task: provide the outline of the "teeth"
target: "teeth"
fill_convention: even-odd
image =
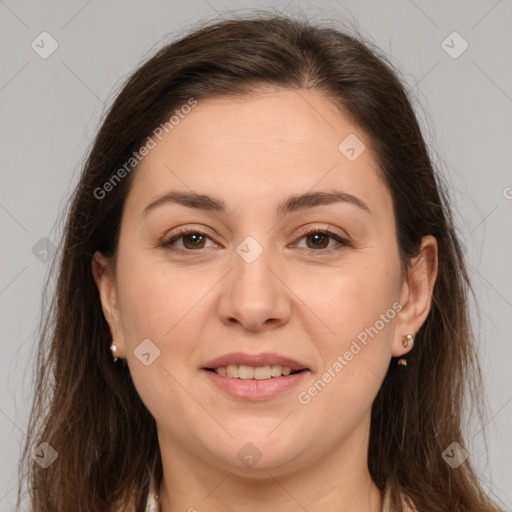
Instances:
[[[254,378],[257,380],[261,380],[270,379],[272,376],[272,372],[271,367],[272,366],[268,365],[267,366],[254,368]]]
[[[246,380],[250,379],[263,380],[269,379],[273,377],[288,376],[291,372],[291,368],[287,367],[283,367],[280,365],[268,365],[260,367],[254,367],[246,365],[229,365],[226,367],[220,367],[215,369],[215,372],[219,375]]]
[[[235,378],[239,378],[239,366],[235,365],[228,365],[226,369],[226,374],[228,377]]]
[[[271,376],[273,377],[277,377],[281,376],[282,372],[282,367],[279,365],[271,365]]]
[[[253,379],[254,377],[254,373],[255,369],[253,367],[244,365],[240,365],[238,373],[239,373],[239,378],[242,379]]]

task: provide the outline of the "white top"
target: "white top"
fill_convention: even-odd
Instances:
[[[154,475],[152,472],[151,476],[148,496],[145,508],[145,512],[160,512],[159,500],[156,491],[156,487]]]
[[[159,500],[156,491],[154,475],[151,475],[151,478],[149,491],[148,498],[146,503],[145,512],[160,512]],[[383,505],[382,512],[393,512],[390,505],[391,497],[391,488],[387,485],[384,492]],[[404,503],[404,510],[411,510],[406,507]]]

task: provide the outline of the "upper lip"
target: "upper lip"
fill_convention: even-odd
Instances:
[[[229,365],[245,365],[255,367],[260,367],[270,365],[279,365],[283,367],[288,367],[293,371],[308,369],[306,365],[296,360],[276,353],[272,353],[248,354],[239,352],[224,355],[216,358],[207,363],[203,368],[210,369],[215,369],[221,367],[225,367]]]

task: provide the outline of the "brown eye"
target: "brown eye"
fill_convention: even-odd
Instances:
[[[183,238],[183,245],[188,249],[192,249],[203,248],[205,239],[204,235],[197,233],[192,233],[190,234],[183,235],[179,238]],[[187,242],[190,241],[190,244]]]
[[[162,242],[161,246],[167,250],[182,254],[189,254],[202,249],[207,248],[206,243],[207,239],[211,240],[207,233],[197,229],[187,229],[183,230]],[[181,239],[181,246],[175,247]]]
[[[298,246],[313,253],[319,253],[319,255],[329,254],[332,252],[337,251],[351,245],[348,240],[342,237],[341,235],[329,230],[311,229],[312,228],[301,231],[300,235],[301,237],[299,241],[305,239],[305,247]],[[333,244],[329,245],[331,242],[335,242]]]
[[[329,244],[329,239],[332,237],[320,232],[319,232],[305,236],[306,240],[311,240],[312,244],[310,247],[308,243],[308,248],[317,249],[323,249],[327,248]]]

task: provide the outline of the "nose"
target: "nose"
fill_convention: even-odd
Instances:
[[[230,326],[238,324],[247,330],[255,332],[274,329],[287,323],[291,315],[291,306],[292,292],[287,288],[283,272],[268,250],[264,250],[254,261],[247,260],[234,251],[233,258],[233,268],[223,283],[219,305],[219,315],[223,323]]]

